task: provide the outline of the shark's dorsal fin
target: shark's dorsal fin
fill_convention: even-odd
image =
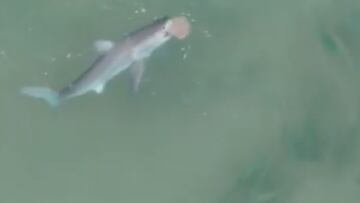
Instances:
[[[97,52],[102,53],[107,52],[113,48],[114,44],[112,41],[108,40],[98,40],[94,42],[94,47]]]

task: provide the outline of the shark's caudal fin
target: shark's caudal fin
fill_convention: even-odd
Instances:
[[[21,89],[21,94],[29,96],[36,98],[44,99],[49,105],[54,107],[59,105],[59,94],[55,91],[51,90],[50,88],[44,87],[25,87]]]

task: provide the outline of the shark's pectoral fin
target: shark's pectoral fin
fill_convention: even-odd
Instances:
[[[93,89],[93,92],[94,90],[97,94],[101,94],[103,92],[105,85],[106,84],[100,84],[96,85]]]
[[[131,66],[130,69],[132,88],[133,92],[138,92],[139,88],[142,78],[143,74],[145,70],[145,64],[143,60],[142,60],[134,62]]]
[[[99,41],[95,41],[94,46],[96,51],[102,53],[107,52],[113,48],[114,44],[112,41],[108,40],[97,40]]]

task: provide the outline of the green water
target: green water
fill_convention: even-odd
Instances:
[[[353,0],[247,0],[171,1],[167,0],[139,1],[115,0],[34,0],[22,1],[0,0],[0,202],[7,203],[142,203],[320,203],[359,202],[360,176],[359,126],[360,100],[359,88],[360,66],[360,2]],[[19,95],[19,88],[28,85],[44,85],[60,89],[87,68],[93,58],[92,45],[96,39],[116,39],[154,18],[168,14],[174,16],[185,13],[192,21],[193,31],[186,41],[173,41],[157,51],[147,63],[148,68],[139,94],[134,97],[129,92],[128,78],[125,73],[111,81],[102,95],[89,94],[69,101],[56,110],[48,107],[44,102]]]

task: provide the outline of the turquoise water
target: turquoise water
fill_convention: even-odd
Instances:
[[[360,20],[360,3],[356,1],[307,0],[303,1],[287,0],[167,1],[163,0],[143,1],[109,0],[39,0],[21,1],[1,0],[0,5],[0,131],[0,201],[5,203],[54,203],[93,203],[97,202],[156,203],[182,202],[193,203],[243,203],[358,202],[360,182],[359,131],[360,96],[359,92]],[[110,82],[101,96],[90,94],[73,99],[56,109],[49,108],[44,102],[19,95],[20,88],[27,85],[44,85],[60,89],[85,70],[93,59],[92,43],[98,39],[116,39],[159,16],[164,15],[187,15],[194,28],[189,38],[183,41],[174,40],[157,51],[147,62],[147,68],[139,95],[130,95],[127,75],[123,74]]]

